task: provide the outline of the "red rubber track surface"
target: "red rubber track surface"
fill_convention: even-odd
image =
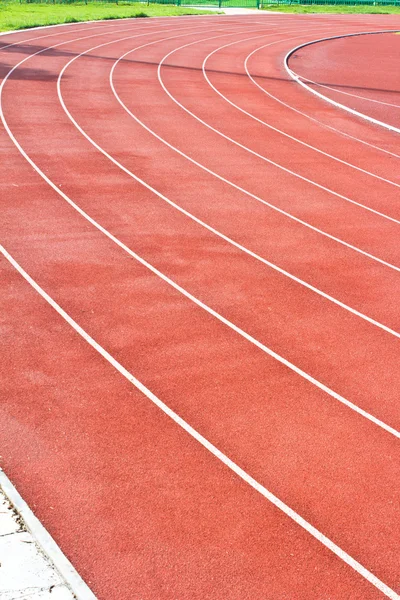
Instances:
[[[400,34],[394,33],[351,37],[325,41],[302,49],[292,55],[290,64],[293,70],[307,80],[315,82],[312,87],[335,101],[392,126],[400,128],[400,70],[399,66],[400,48]]]
[[[288,78],[283,59],[294,46],[323,37],[400,27],[398,16],[303,16],[256,14],[243,17],[192,17],[83,24],[11,34],[0,38],[0,77],[25,59],[6,80],[1,98],[4,123],[0,133],[1,243],[22,268],[94,339],[159,398],[227,456],[394,591],[399,593],[399,439],[391,431],[400,429],[399,309],[400,136],[360,120],[320,100]],[[229,469],[145,397],[75,332],[3,256],[1,262],[2,392],[0,438],[2,465],[20,492],[100,600],[167,599],[369,600],[388,597]],[[66,197],[142,259],[138,261],[68,203]],[[300,51],[317,62],[316,45]],[[348,81],[340,60],[332,71]],[[290,362],[286,366],[265,348]],[[193,297],[217,313],[212,316]]]

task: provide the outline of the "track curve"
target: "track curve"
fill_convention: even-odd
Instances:
[[[399,598],[398,563],[399,373],[399,137],[325,104],[290,81],[283,59],[294,45],[330,36],[397,27],[396,17],[332,17],[259,14],[239,17],[213,16],[90,23],[16,33],[0,37],[0,143],[3,219],[0,225],[3,329],[8,359],[1,372],[6,392],[0,434],[4,468],[99,599],[166,598],[297,598]]]
[[[372,32],[368,35],[354,35],[324,39],[310,45],[302,46],[291,53],[289,58],[294,70],[288,69],[299,83],[328,101],[362,118],[400,134],[400,81],[398,63],[398,57],[400,52],[399,31],[389,31],[387,32]]]

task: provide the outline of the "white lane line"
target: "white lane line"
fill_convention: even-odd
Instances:
[[[154,394],[97,342],[32,279],[32,278],[0,244],[0,252],[18,272],[53,309],[96,351],[124,377],[178,425],[213,455],[245,482],[301,527],[375,587],[392,600],[399,600],[400,596],[341,548],[337,545],[261,484],[252,477],[209,441],[183,419]]]
[[[95,596],[53,539],[25,502],[4,472],[0,468],[0,487],[6,496],[22,518],[26,527],[43,552],[48,557],[74,594],[78,600],[96,600]],[[4,249],[0,246],[1,253],[13,264]],[[16,590],[16,598],[22,598]],[[30,593],[26,597],[32,597]],[[10,596],[6,593],[7,598]],[[19,269],[15,267],[21,273]]]
[[[396,109],[400,109],[400,105],[395,104],[386,102],[379,100],[370,98],[353,93],[338,89],[335,87],[317,82],[299,75],[298,76],[302,79],[317,86],[342,94],[352,97],[375,103],[396,108]]]
[[[171,99],[188,114],[209,129],[230,142],[260,159],[297,178],[323,191],[357,206],[380,217],[400,225],[400,220],[394,218],[386,214],[371,208],[358,202],[308,178],[299,174],[284,166],[264,156],[235,140],[212,126],[196,115],[179,102],[169,91],[166,87],[161,76],[161,70],[165,60],[178,51],[206,40],[199,40],[179,47],[171,51],[163,57],[159,64],[159,68],[158,72],[161,85]],[[286,42],[285,38],[282,42]]]
[[[319,126],[330,130],[340,135],[355,141],[361,144],[397,158],[400,158],[400,155],[356,137],[323,122],[285,102],[265,89],[256,81],[255,76],[253,77],[249,71],[248,62],[252,56],[266,47],[267,46],[261,46],[252,51],[246,58],[244,63],[245,71],[250,79],[262,92],[290,110],[302,116],[315,123]]]
[[[50,187],[84,218],[134,259],[187,298],[261,350],[299,375],[330,396],[393,435],[400,439],[400,432],[351,402],[332,390],[327,386],[316,379],[260,342],[211,308],[164,274],[133,251],[120,240],[96,221],[73,201],[44,174],[23,149],[11,131],[4,117],[2,105],[2,91],[6,78],[0,87],[0,117],[9,136],[22,155],[38,174],[47,182]],[[81,130],[85,136],[87,135]]]
[[[331,159],[372,177],[394,186],[400,189],[400,184],[394,182],[360,167],[346,161],[330,154],[287,133],[259,118],[239,106],[224,95],[211,82],[207,74],[207,62],[212,56],[223,49],[251,39],[250,37],[248,40],[242,40],[233,42],[220,47],[214,50],[204,59],[202,67],[204,76],[207,82],[216,93],[232,106],[244,114],[257,122],[281,135],[286,137],[310,149]],[[288,38],[284,41],[287,41],[301,37],[303,37],[304,33],[301,36],[299,35]],[[274,42],[265,45],[262,47],[267,48],[279,42]]]
[[[290,273],[233,240],[224,234],[204,222],[169,199],[132,172],[108,153],[100,146],[83,130],[72,116],[67,107],[64,101],[61,90],[61,84],[62,78],[69,66],[76,60],[82,56],[107,44],[103,44],[100,46],[96,46],[85,51],[75,57],[65,65],[59,76],[57,84],[59,100],[64,110],[71,121],[81,134],[99,151],[124,172],[171,206],[203,227],[245,253],[271,268],[335,304],[400,339],[400,334],[384,325],[340,301]],[[118,63],[135,50],[129,50],[115,62],[110,72],[110,84],[113,92],[116,98],[129,115],[155,137],[180,154],[198,166],[204,167],[172,146],[138,119],[125,105],[119,97],[115,89],[113,82],[113,74]],[[150,44],[146,44],[135,49],[143,48],[154,43],[150,41]],[[110,43],[118,43],[118,39],[117,41]]]
[[[357,111],[326,96],[306,84],[301,80],[302,78],[289,68],[288,61],[290,56],[300,49],[309,45],[316,44],[320,42],[347,37],[351,37],[359,35],[376,35],[382,33],[395,33],[399,30],[388,30],[384,31],[364,32],[340,35],[327,38],[322,38],[297,46],[288,52],[284,60],[285,68],[291,78],[308,91],[329,103],[369,122],[396,133],[400,133],[400,128],[396,127]]]
[[[80,207],[74,202],[47,177],[34,163],[20,145],[10,130],[7,123],[4,118],[1,101],[1,86],[0,89],[0,115],[4,125],[11,139],[23,156],[42,177],[66,202],[95,227],[133,258],[173,288],[225,325],[237,333],[264,352],[296,373],[330,396],[369,420],[391,434],[400,439],[400,432],[390,426],[348,400],[311,376],[304,371],[269,348],[211,308],[164,274],[133,251],[121,241],[91,217]]]

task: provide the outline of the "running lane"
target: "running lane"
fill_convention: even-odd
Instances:
[[[161,58],[183,44],[193,43],[193,67],[228,37],[233,41],[259,34],[284,42],[289,19],[265,17],[158,20],[144,23],[124,22],[93,32],[75,32],[68,43],[30,58],[7,80],[2,96],[5,124],[1,142],[5,218],[1,227],[1,242],[29,274],[114,357],[212,443],[392,589],[397,590],[398,507],[398,439],[389,431],[334,397],[292,367],[308,367],[325,383],[332,384],[358,407],[373,411],[391,427],[398,423],[396,400],[400,386],[397,376],[398,337],[374,324],[244,251],[261,240],[263,253],[270,253],[280,241],[273,231],[279,226],[287,239],[296,233],[279,212],[275,222],[263,203],[248,204],[248,191],[257,162],[243,169],[243,190],[234,189],[166,145],[122,108],[109,83],[110,68],[132,47],[151,44],[117,66],[114,89],[133,110],[147,108],[140,116],[165,111],[164,98],[178,134],[187,131],[182,150],[195,138],[221,158],[219,144],[179,117],[156,76]],[[3,332],[9,360],[2,373],[6,391],[1,438],[5,469],[99,598],[363,598],[397,597],[387,588],[378,589],[240,479],[157,408],[90,347],[3,259]],[[322,254],[313,261],[334,290],[339,291],[341,259],[336,248],[345,248],[352,271],[353,296],[348,288],[343,297],[395,327],[396,271],[315,231]],[[178,209],[181,205],[228,233],[243,236],[241,249]],[[316,248],[300,234],[294,239],[299,252],[292,265],[297,274]],[[374,231],[388,254],[393,235],[382,217],[374,214]],[[209,83],[181,80],[189,99],[196,88],[210,114]],[[5,54],[9,67],[31,54],[26,46]],[[233,144],[226,139],[225,153],[217,168],[238,160]],[[96,46],[87,57],[78,58],[64,71],[58,96],[56,82],[61,69],[79,54]],[[32,52],[66,41],[61,31],[53,40],[34,44]],[[269,345],[294,361],[286,366],[267,351]],[[318,35],[328,24],[309,20]],[[22,147],[31,164],[18,151],[10,136]],[[325,196],[320,197],[324,212],[331,210]],[[252,229],[258,219],[263,219],[263,230]],[[157,133],[165,136],[165,119]],[[387,285],[384,297],[377,282]],[[258,140],[249,134],[248,147]],[[211,44],[202,39],[219,35]],[[299,185],[299,198],[308,193]]]
[[[289,61],[290,67],[304,82],[323,95],[361,113],[398,128],[400,127],[400,75],[399,70],[400,34],[393,32],[370,36],[357,36],[324,41],[300,49],[291,56]]]

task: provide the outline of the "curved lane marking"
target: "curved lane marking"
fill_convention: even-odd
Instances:
[[[317,86],[342,94],[352,97],[379,104],[392,107],[399,109],[400,105],[395,104],[386,102],[379,100],[370,98],[353,93],[338,89],[332,86],[316,82],[310,79],[304,77],[300,77],[305,81],[307,81]]]

